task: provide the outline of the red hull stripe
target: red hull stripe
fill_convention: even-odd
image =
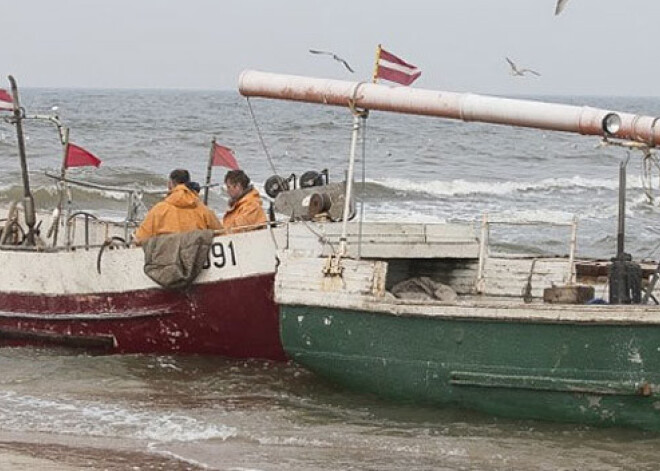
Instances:
[[[219,355],[238,358],[260,358],[278,360],[286,360],[279,338],[278,309],[274,302],[273,293],[274,275],[270,274],[214,283],[195,285],[186,291],[153,289],[132,292],[84,295],[49,296],[0,293],[0,344],[48,344],[49,332],[55,339],[64,337],[97,338],[115,337],[116,346],[109,351],[113,353],[178,353]],[[1,335],[3,330],[14,333],[11,337]],[[17,333],[26,332],[23,340]]]

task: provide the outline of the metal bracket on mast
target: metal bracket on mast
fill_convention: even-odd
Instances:
[[[353,116],[356,116],[364,119],[368,118],[369,114],[369,110],[367,109],[359,109],[356,107],[355,100],[354,101],[353,99],[348,101],[348,106]]]
[[[626,140],[620,141],[609,139],[606,135],[600,143],[600,147],[609,146],[613,146],[622,147],[631,150],[638,150],[643,154],[642,161],[642,173],[641,178],[643,189],[649,203],[653,205],[655,201],[652,178],[653,167],[657,170],[659,174],[658,178],[660,179],[660,162],[656,154],[651,151],[656,147],[654,143],[648,143]]]

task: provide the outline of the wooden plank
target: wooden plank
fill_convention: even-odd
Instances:
[[[478,245],[474,244],[450,244],[440,243],[436,244],[412,243],[405,241],[387,243],[379,242],[363,243],[359,251],[361,258],[386,259],[408,259],[457,258],[476,259],[478,256]],[[358,254],[358,246],[354,244],[348,246],[348,256],[356,258]],[[332,252],[331,247],[327,246],[322,250],[322,255],[330,255]]]
[[[371,295],[384,292],[384,283],[387,264],[382,262],[368,261],[359,262],[348,259],[342,259],[340,264],[343,269],[340,275],[330,275],[323,272],[328,262],[328,258],[307,257],[289,253],[281,253],[280,258],[280,263],[276,277],[276,292],[283,293],[304,292],[311,296],[313,292],[332,293],[333,297],[337,293]]]
[[[485,289],[483,294],[492,295],[521,297],[530,279],[531,271],[531,296],[536,297],[542,297],[544,288],[565,283],[568,270],[567,259],[552,258],[538,259],[520,259],[489,257],[485,263],[484,270]]]
[[[478,254],[478,243],[471,226],[464,224],[438,224],[364,223],[362,229],[360,253],[361,257],[385,259],[404,258],[476,258]],[[278,228],[274,232],[278,246],[282,249],[292,248],[320,255],[330,255],[338,249],[341,232],[341,223],[292,223],[283,228]],[[355,258],[358,254],[359,228],[356,223],[350,223],[348,230],[348,256]]]

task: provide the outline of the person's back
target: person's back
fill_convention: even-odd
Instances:
[[[164,200],[156,204],[148,213],[135,234],[135,241],[140,244],[150,237],[165,234],[188,232],[199,229],[212,229],[217,230],[222,229],[222,225],[213,211],[200,201],[197,193],[188,188],[186,184],[189,180],[188,171],[172,171],[169,184],[170,192]],[[186,172],[181,175],[174,172]]]

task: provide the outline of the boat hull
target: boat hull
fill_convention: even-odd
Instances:
[[[95,348],[112,353],[174,353],[218,355],[241,358],[262,358],[280,360],[285,358],[278,336],[278,310],[272,299],[273,274],[195,285],[186,290],[151,289],[118,293],[85,295],[41,296],[1,293],[0,304],[5,311],[0,314],[0,341],[6,345],[49,344]]]
[[[257,358],[284,360],[285,356],[279,338],[278,311],[273,292],[276,258],[271,235],[266,230],[218,237],[213,240],[205,266],[193,284],[185,289],[165,289],[146,276],[143,270],[144,256],[142,249],[133,247],[102,251],[98,248],[49,252],[0,251],[0,265],[4,270],[0,282],[0,345],[61,345],[88,348],[110,353],[174,353],[218,355],[240,358]]]
[[[298,305],[282,305],[280,325],[282,341],[286,352],[295,361],[331,381],[360,392],[372,393],[388,399],[432,405],[464,407],[502,416],[610,426],[628,426],[660,432],[660,325],[651,323],[583,322],[553,322],[549,319],[539,320],[532,316],[503,319],[450,316],[395,314],[368,310]]]

